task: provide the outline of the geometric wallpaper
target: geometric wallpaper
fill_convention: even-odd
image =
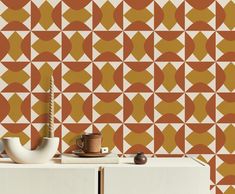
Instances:
[[[103,146],[107,146],[114,152],[124,156],[140,151],[155,157],[181,156],[188,155],[197,157],[211,165],[211,189],[214,194],[235,194],[235,0],[140,0],[81,0],[1,0],[0,5],[0,117],[0,137],[9,136],[18,136],[25,147],[34,149],[47,133],[49,90],[49,79],[53,74],[55,82],[55,135],[62,138],[58,152],[69,152],[76,149],[75,138],[83,132],[101,131],[103,135]]]

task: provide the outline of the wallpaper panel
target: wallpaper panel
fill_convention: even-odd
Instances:
[[[104,137],[103,144],[122,156],[141,151],[156,157],[192,155],[211,165],[211,185],[212,193],[223,194],[235,194],[235,188],[235,82],[235,2],[231,0],[145,0],[141,1],[129,0],[85,0],[81,1],[71,0],[17,0],[1,0],[0,5],[0,48],[0,112],[1,136],[18,136],[27,148],[34,148],[47,133],[49,89],[49,79],[52,74],[55,81],[55,135],[61,138],[59,152],[69,152],[75,148],[75,138],[83,132],[101,131]]]

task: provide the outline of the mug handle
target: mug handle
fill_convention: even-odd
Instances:
[[[83,150],[84,146],[84,138],[82,134],[81,137],[77,138],[76,141],[76,145],[77,145],[79,149]]]

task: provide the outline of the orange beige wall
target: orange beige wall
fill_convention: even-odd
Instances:
[[[235,3],[231,0],[141,0],[137,1],[133,0],[47,0],[1,0],[0,5],[0,110],[0,136],[19,136],[26,147],[35,149],[41,137],[47,135],[49,78],[53,75],[55,82],[55,135],[61,138],[59,152],[69,152],[76,149],[75,138],[83,132],[101,131],[104,137],[103,144],[122,156],[141,151],[154,156],[175,156],[192,155],[210,164],[212,193],[223,194],[235,194],[235,188],[235,82]]]

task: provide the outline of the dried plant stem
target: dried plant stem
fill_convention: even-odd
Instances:
[[[51,76],[50,83],[50,95],[49,110],[49,137],[53,137],[54,136],[53,132],[54,134],[54,83],[53,76]]]

